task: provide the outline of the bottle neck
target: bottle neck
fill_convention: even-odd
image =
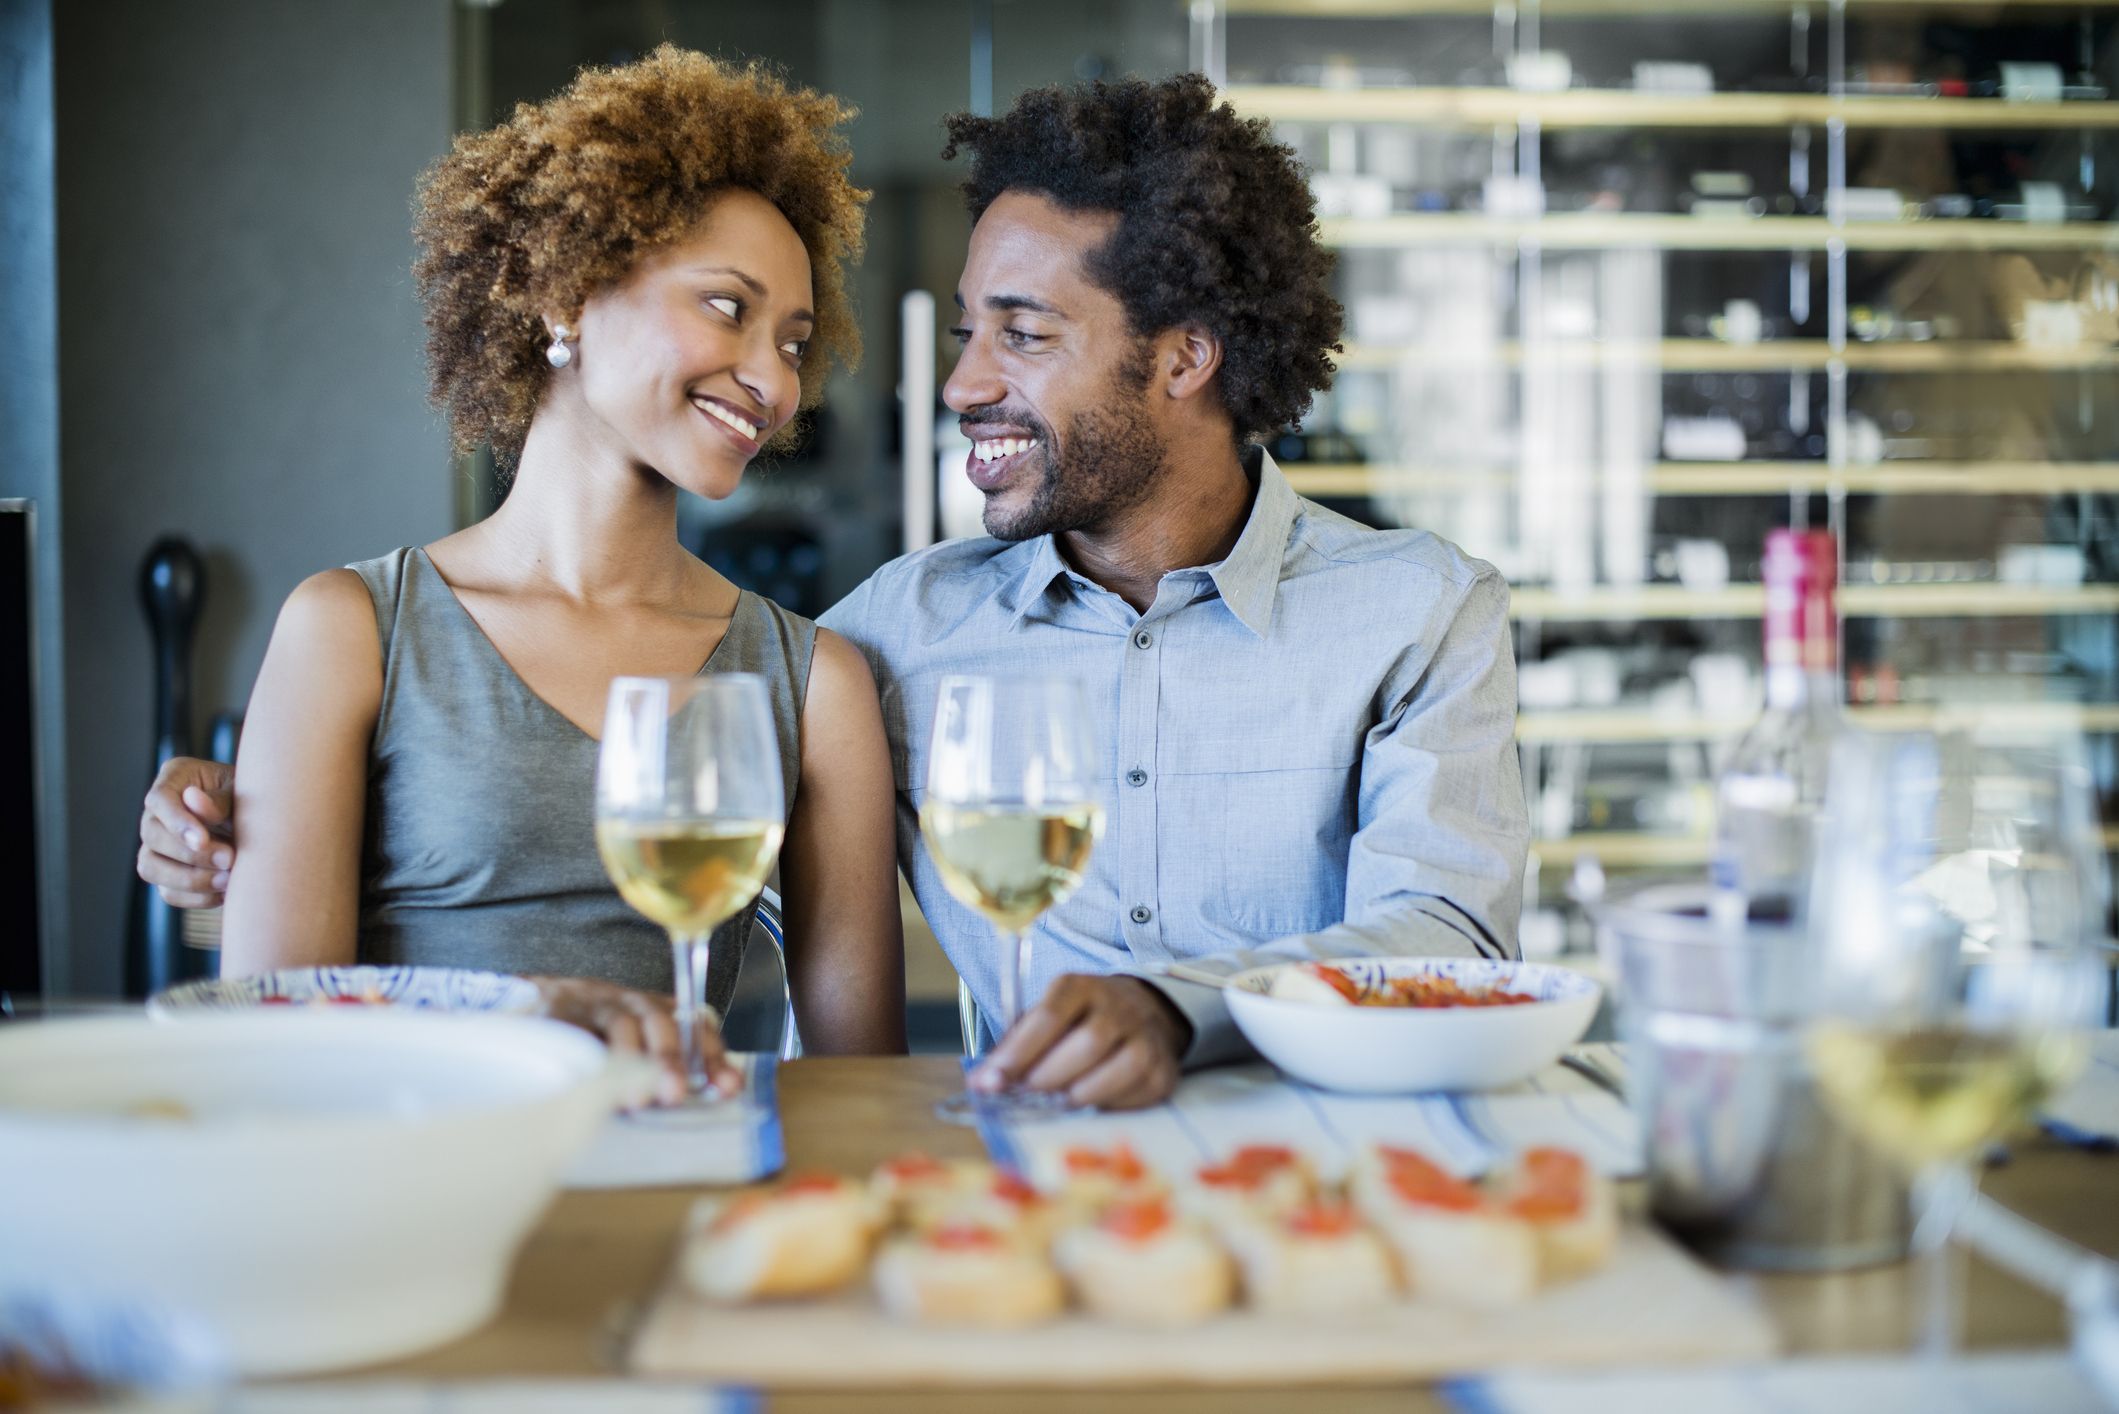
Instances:
[[[1778,710],[1793,710],[1813,704],[1837,704],[1841,699],[1838,623],[1832,588],[1816,585],[1801,593],[1792,586],[1775,593],[1777,586],[1769,586],[1764,635],[1766,706]]]
[[[1838,707],[1842,698],[1842,684],[1837,671],[1821,672],[1807,670],[1800,665],[1768,665],[1765,676],[1765,705],[1770,711],[1797,712],[1814,707]]]

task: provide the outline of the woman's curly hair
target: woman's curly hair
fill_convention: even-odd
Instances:
[[[720,192],[741,187],[766,198],[788,219],[809,252],[817,324],[800,373],[802,409],[817,405],[832,362],[851,368],[860,354],[843,267],[861,255],[866,193],[850,183],[848,144],[837,129],[853,112],[829,96],[793,87],[756,65],[739,68],[666,44],[632,65],[585,69],[565,91],[539,104],[519,104],[507,122],[462,138],[422,176],[416,197],[417,283],[425,314],[431,397],[446,413],[459,452],[489,442],[502,468],[514,466],[551,371],[544,356],[546,312],[574,315],[594,292],[623,278],[648,252],[690,232]]]
[[[1027,92],[1000,118],[952,114],[944,158],[969,148],[972,165],[963,189],[974,221],[1006,190],[1037,192],[1068,209],[1116,212],[1114,235],[1087,260],[1089,277],[1118,298],[1137,337],[1196,322],[1222,341],[1221,395],[1240,441],[1294,426],[1310,407],[1313,392],[1330,387],[1343,312],[1329,291],[1333,257],[1319,242],[1311,191],[1292,150],[1273,140],[1267,122],[1239,118],[1202,75],[1187,73],[1154,83],[1133,79],[1074,88],[1048,87]]]

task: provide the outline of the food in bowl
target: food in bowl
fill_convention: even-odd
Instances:
[[[311,1372],[394,1358],[468,1333],[497,1309],[513,1253],[549,1200],[564,1169],[612,1107],[615,1067],[595,1037],[557,1022],[517,1017],[420,1015],[393,1007],[203,1016],[176,1026],[133,1015],[0,1027],[0,1247],[10,1286],[42,1300],[87,1302],[192,1318],[219,1347],[232,1374],[249,1377]]]
[[[1395,1093],[1490,1090],[1518,1083],[1555,1062],[1590,1027],[1602,993],[1594,979],[1557,965],[1460,958],[1352,958],[1330,960],[1327,967],[1363,996],[1469,996],[1484,1004],[1349,1004],[1341,988],[1316,976],[1311,962],[1278,964],[1242,972],[1231,978],[1226,999],[1237,1027],[1263,1057],[1293,1078],[1327,1089],[1358,1093]],[[1320,1003],[1316,994],[1325,990],[1333,999]]]
[[[1301,963],[1281,970],[1275,976],[1268,994],[1277,999],[1333,1006],[1445,1008],[1528,1004],[1539,998],[1499,986],[1467,987],[1450,976],[1419,973],[1402,976],[1384,975],[1361,979],[1330,963]]]

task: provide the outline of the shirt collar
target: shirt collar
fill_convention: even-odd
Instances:
[[[1260,447],[1246,447],[1243,457],[1246,472],[1255,475],[1258,488],[1247,524],[1229,555],[1208,571],[1227,606],[1240,622],[1262,638],[1269,632],[1288,542],[1299,506],[1298,498],[1271,457]]]
[[[1287,544],[1300,502],[1274,460],[1261,447],[1249,446],[1242,453],[1244,470],[1257,481],[1257,490],[1248,520],[1235,546],[1223,560],[1204,569],[1226,605],[1241,623],[1262,638],[1269,630]],[[1054,535],[1039,536],[1018,583],[1011,625],[1018,622],[1041,600],[1055,578],[1075,576],[1058,549]]]

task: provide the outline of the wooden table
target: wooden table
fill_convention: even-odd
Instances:
[[[372,1373],[430,1378],[595,1376],[612,1372],[615,1338],[629,1306],[644,1300],[662,1278],[683,1215],[698,1193],[690,1190],[564,1192],[529,1239],[515,1270],[502,1314],[489,1327],[451,1346]],[[916,1147],[943,1158],[981,1153],[973,1132],[935,1120],[932,1106],[961,1082],[954,1057],[804,1059],[782,1068],[779,1090],[790,1167],[862,1173],[893,1153]],[[1903,1347],[1914,1308],[1908,1270],[1897,1267],[1827,1277],[1737,1276],[1771,1314],[1790,1352],[1863,1352]],[[2031,1220],[2104,1255],[2119,1256],[2119,1158],[2032,1140],[1986,1177],[1985,1191]],[[1226,1414],[1289,1409],[1440,1411],[1448,1406],[1431,1391],[1400,1388],[1197,1390],[1179,1388],[1125,1393],[1009,1392],[1007,1406],[1033,1414],[1094,1404],[1099,1413]],[[2048,1296],[1975,1259],[1969,1263],[1967,1345],[1999,1347],[2054,1345],[2065,1340],[2064,1314]],[[996,1407],[993,1391],[860,1394],[774,1390],[768,1406],[777,1414],[892,1413],[902,1410],[982,1411]]]

